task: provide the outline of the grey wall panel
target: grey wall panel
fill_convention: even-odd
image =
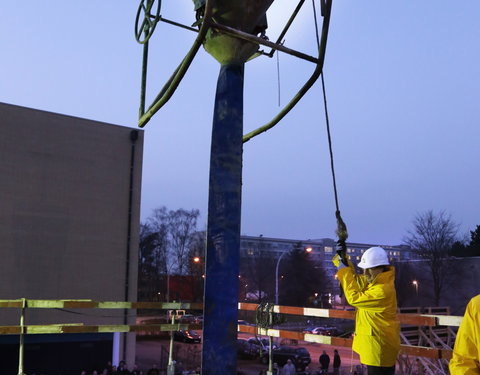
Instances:
[[[139,137],[134,146],[134,165],[132,204],[129,208],[130,177],[132,149],[131,133],[134,129],[0,103],[0,299],[11,299],[15,298],[125,300],[126,267],[129,262],[129,300],[136,300],[136,290],[142,154],[143,150],[143,131],[139,131]],[[87,323],[99,322],[87,316],[52,311],[36,312],[29,312],[29,322],[79,321],[80,317]],[[127,232],[130,207],[131,229],[130,259],[127,263]],[[12,314],[0,311],[0,324],[12,324]],[[122,312],[104,311],[96,314],[120,316]]]

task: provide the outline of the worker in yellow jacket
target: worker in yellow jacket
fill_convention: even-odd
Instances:
[[[339,267],[337,275],[345,294],[347,302],[356,309],[356,317],[355,332],[352,349],[359,354],[361,363],[367,366],[368,375],[393,375],[395,371],[395,365],[400,346],[400,326],[397,316],[397,303],[394,283],[395,273],[394,267],[390,266],[387,254],[382,247],[371,247],[363,254],[358,266],[364,270],[364,274],[357,274],[350,261],[337,255],[333,259],[334,264]],[[348,267],[344,264],[348,262]]]
[[[451,375],[480,375],[480,294],[471,299],[467,306],[465,313],[458,331],[454,347],[452,359],[450,361],[449,367]]]

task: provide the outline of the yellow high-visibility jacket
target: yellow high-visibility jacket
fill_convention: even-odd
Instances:
[[[480,375],[480,294],[471,299],[467,306],[462,322],[458,331],[454,347],[452,359],[450,361],[449,367],[451,375]]]
[[[400,346],[400,326],[397,316],[397,303],[394,283],[395,273],[394,267],[390,266],[388,271],[380,273],[371,283],[367,282],[366,276],[356,274],[352,266],[338,270],[337,276],[341,283],[347,300],[350,305],[356,308],[356,321],[355,332],[352,349],[359,354],[361,364],[384,367],[390,367],[395,365]]]

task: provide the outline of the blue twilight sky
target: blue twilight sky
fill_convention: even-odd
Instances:
[[[386,1],[334,0],[324,73],[327,87],[341,209],[349,229],[351,241],[399,245],[416,213],[431,209],[450,213],[464,235],[479,223],[480,175],[478,171],[480,128],[480,0],[416,0]],[[94,1],[25,0],[0,2],[0,43],[3,53],[0,62],[0,101],[55,112],[127,126],[135,127],[138,113],[142,49],[132,36],[138,1],[114,0]],[[244,148],[242,234],[301,239],[333,237],[335,226],[333,197],[320,86],[318,82],[294,110],[277,127],[247,143]],[[214,96],[219,66],[202,48],[173,98],[146,126],[142,197],[142,219],[146,218],[155,207],[198,209],[202,212],[200,228],[205,227],[208,192],[209,147]],[[278,110],[277,60],[261,57],[246,64],[244,131],[252,130],[270,119]],[[191,45],[196,34],[160,23],[151,40],[147,102],[151,101]],[[312,64],[281,54],[279,59],[281,103],[285,104],[313,71]],[[307,1],[291,33],[287,35],[285,45],[312,54],[316,51],[311,3]],[[188,24],[195,22],[191,0],[163,1],[162,16]],[[295,4],[286,0],[276,0],[268,14],[270,27],[266,34],[273,40]]]

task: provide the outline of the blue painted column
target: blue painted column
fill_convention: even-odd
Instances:
[[[221,66],[217,84],[212,133],[209,187],[206,269],[204,304],[203,348],[202,353],[202,375],[236,375],[237,349],[236,345],[237,335],[239,279],[239,259],[240,237],[242,158],[243,112],[243,95],[244,63],[229,63]]]

